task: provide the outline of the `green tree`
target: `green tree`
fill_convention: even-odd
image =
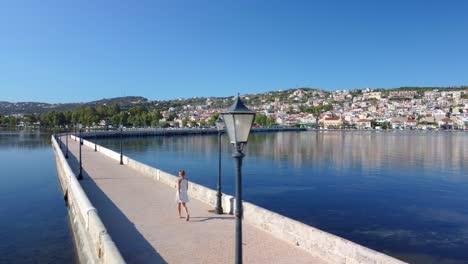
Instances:
[[[93,123],[97,123],[99,121],[99,117],[95,108],[93,107],[86,107],[84,110],[83,116],[82,119],[82,123],[89,126],[93,125]]]
[[[63,126],[65,123],[65,117],[63,113],[64,112],[56,112],[54,116],[54,126],[58,127],[59,126]]]
[[[17,121],[15,117],[10,116],[9,119],[9,124],[10,128],[12,128],[16,127],[17,123]]]
[[[218,113],[213,114],[211,117],[210,117],[208,121],[208,125],[211,127],[215,126],[215,123],[218,118],[220,114]]]
[[[132,124],[135,127],[140,127],[144,125],[143,123],[142,114],[134,113],[135,114],[130,114],[129,119],[128,117],[128,122]]]
[[[206,127],[206,121],[203,119],[201,119],[200,123],[200,127]]]
[[[118,114],[121,112],[121,109],[119,105],[118,104],[114,104],[107,109],[108,111],[106,116],[110,117]]]
[[[129,114],[126,112],[120,112],[118,116],[119,116],[119,120],[117,121],[120,121],[116,124],[113,125],[118,125],[123,124],[121,125],[127,126],[129,124],[128,117],[129,119]]]
[[[63,112],[64,120],[64,125],[71,125],[73,123],[72,120],[72,116],[73,112],[71,111],[65,111]]]
[[[159,111],[152,111],[150,115],[151,119],[151,126],[158,126],[161,118],[161,115]]]
[[[185,118],[183,118],[182,121],[182,127],[186,127],[188,122],[187,123],[187,119]]]
[[[2,125],[5,126],[9,126],[10,124],[10,119],[8,117],[4,117],[2,121]]]
[[[103,105],[101,105],[96,108],[96,112],[100,120],[101,119],[105,119],[108,115],[109,110],[107,106]]]
[[[111,123],[114,125],[114,127],[118,126],[121,122],[121,118],[120,114],[117,114],[113,115],[110,119]]]
[[[77,110],[73,112],[71,118],[72,116],[71,121],[71,122],[73,126],[80,121],[80,119],[78,111]]]
[[[260,126],[266,126],[267,124],[267,119],[266,115],[258,113],[257,115],[256,113],[255,120],[255,124],[256,124]]]
[[[151,125],[151,117],[149,113],[147,112],[143,113],[142,112],[141,117],[142,123],[144,127],[147,127]]]
[[[168,122],[164,121],[160,121],[159,124],[160,127],[164,127],[164,128],[169,126]]]
[[[37,119],[35,115],[33,114],[28,114],[24,115],[24,116],[22,120],[24,122],[31,125],[32,124],[37,121]]]
[[[167,121],[172,121],[177,117],[175,113],[170,113],[168,119],[167,117]]]
[[[277,125],[276,120],[274,117],[271,116],[267,118],[267,126],[272,127],[270,126],[275,126]]]

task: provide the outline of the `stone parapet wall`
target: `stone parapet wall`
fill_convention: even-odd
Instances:
[[[100,218],[97,211],[93,206],[89,200],[72,170],[69,165],[54,136],[52,138],[52,146],[55,154],[57,173],[59,179],[60,185],[67,203],[69,220],[73,232],[74,242],[79,262],[82,263],[112,263],[121,264],[125,263],[120,252],[112,240]],[[66,145],[62,144],[63,148]]]

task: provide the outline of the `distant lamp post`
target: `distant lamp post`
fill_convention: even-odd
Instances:
[[[66,136],[66,151],[65,158],[68,159],[68,140],[69,134],[67,131],[65,138]]]
[[[98,129],[94,128],[94,140],[95,142],[94,147],[94,151],[97,152],[97,141],[96,143],[97,139],[97,131],[96,130]]]
[[[82,180],[83,179],[82,168],[82,125],[80,124],[78,125],[79,131],[79,171],[78,180]]]
[[[123,145],[122,141],[123,133],[123,125],[120,125],[120,165],[123,165]]]
[[[244,156],[243,149],[247,143],[248,139],[255,116],[255,112],[250,110],[244,105],[239,96],[238,95],[233,105],[225,112],[221,113],[222,118],[224,121],[229,138],[234,147],[234,151],[233,156],[235,160],[236,168],[235,206],[236,226],[235,262],[237,264],[242,264],[242,219],[243,215],[242,202],[242,160]]]
[[[216,214],[223,214],[222,202],[221,181],[221,149],[222,151],[221,142],[221,135],[225,128],[225,125],[221,117],[217,117],[219,118],[215,122],[218,133],[218,151],[219,149],[218,158],[218,173],[217,194],[217,199],[216,206],[215,210]]]
[[[62,151],[62,140],[61,136],[62,136],[60,132],[61,132],[59,127],[58,133],[59,132],[57,136],[57,138],[59,143],[59,147]]]
[[[83,129],[83,125],[80,124],[79,130],[80,144],[83,145],[84,143],[84,141],[82,137]]]

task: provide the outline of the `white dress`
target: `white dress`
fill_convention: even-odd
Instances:
[[[186,179],[182,179],[180,183],[180,192],[176,192],[176,202],[179,203],[188,203],[189,201],[188,195],[187,192],[187,181]]]

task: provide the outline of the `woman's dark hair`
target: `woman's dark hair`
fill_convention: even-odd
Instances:
[[[185,170],[179,170],[179,174],[183,176],[185,176]]]

